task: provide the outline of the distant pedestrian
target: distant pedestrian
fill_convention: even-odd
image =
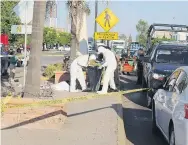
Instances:
[[[15,55],[15,51],[13,51],[9,54],[13,56],[10,58],[10,67],[9,65],[10,73],[10,81],[13,82],[14,82],[15,74],[15,68],[18,60],[16,56]]]
[[[143,49],[139,49],[137,55],[137,83],[135,84],[139,85],[143,84],[142,83],[143,69],[143,65],[142,58],[144,56],[144,52]]]
[[[8,54],[9,54],[8,50],[8,46],[6,45],[5,45],[1,54],[4,56],[1,58],[1,68],[2,76],[4,76],[8,75],[8,71],[7,73],[9,63],[8,58]]]

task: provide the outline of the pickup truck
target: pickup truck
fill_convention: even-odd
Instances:
[[[160,43],[153,47],[151,52],[150,54],[145,56],[143,62],[143,67],[142,86],[144,88],[150,88],[150,91],[144,92],[144,93],[147,97],[147,107],[151,108],[151,104],[153,97],[159,86],[163,85],[166,80],[172,73],[175,70],[179,67],[182,66],[188,66],[188,45],[179,43],[172,42],[170,43]]]

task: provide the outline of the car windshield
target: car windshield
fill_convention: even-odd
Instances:
[[[159,63],[173,63],[184,64],[188,64],[188,49],[171,49],[173,50],[167,49],[162,49],[164,50],[160,49],[162,50],[158,50],[156,54],[156,62]]]

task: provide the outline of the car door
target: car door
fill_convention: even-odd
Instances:
[[[149,62],[144,62],[143,73],[144,71],[143,75],[144,73],[144,77],[147,82],[149,74],[150,73],[152,68],[151,61],[154,57],[155,52],[156,48],[155,46],[152,50],[152,52],[146,56],[150,57],[150,58]]]
[[[165,118],[168,117],[164,115],[168,115],[170,114],[166,114],[166,106],[169,99],[173,95],[176,90],[174,88],[176,82],[181,72],[181,70],[176,70],[169,78],[165,84],[164,87],[164,89],[161,89],[160,94],[157,96],[156,101],[156,106],[158,110],[158,114],[157,121],[160,128],[163,132],[163,133],[167,134],[164,132],[166,132],[165,127],[166,123],[165,120],[166,122]]]
[[[173,109],[174,111],[175,106],[179,99],[182,91],[183,86],[182,85],[183,82],[185,82],[185,75],[186,73],[184,71],[180,70],[181,71],[177,73],[179,73],[178,78],[177,78],[173,88],[173,92],[170,93],[172,94],[167,95],[166,101],[164,105],[161,113],[162,120],[163,124],[162,122],[162,128],[166,136],[168,136],[169,131],[168,129],[170,120],[172,119]]]
[[[180,136],[176,138],[180,140],[176,140],[179,145],[182,141],[181,135],[182,133],[183,128],[184,130],[182,123],[182,116],[185,116],[181,114],[185,113],[183,111],[184,105],[183,101],[179,101],[183,99],[186,97],[186,93],[184,91],[187,86],[188,82],[188,78],[186,72],[182,70],[176,82],[175,87],[174,87],[176,91],[170,99],[168,100],[167,105],[167,111],[172,114],[172,118],[175,126],[175,134],[178,136]],[[165,129],[168,130],[168,128]]]

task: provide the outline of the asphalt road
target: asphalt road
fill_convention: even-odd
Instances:
[[[125,95],[123,102],[124,112],[124,125],[127,138],[129,142],[129,144],[127,145],[168,145],[168,144],[165,140],[162,135],[159,134],[158,136],[152,134],[151,128],[152,124],[152,117],[151,110],[144,106],[146,106],[145,96],[142,95],[142,93],[132,93],[134,94],[129,94]],[[129,76],[125,75],[120,77],[124,90],[130,89],[141,88],[141,86],[134,85],[136,84],[136,77],[134,76]]]
[[[50,64],[55,64],[56,63],[63,62],[63,56],[41,56],[41,64],[42,66],[46,66]]]

